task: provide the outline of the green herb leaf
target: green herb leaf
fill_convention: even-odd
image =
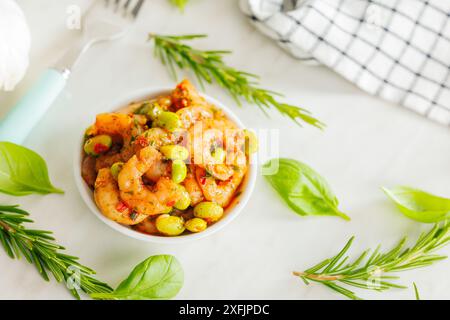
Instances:
[[[36,193],[42,194],[57,193],[63,193],[63,191],[54,187],[51,183],[49,179],[47,166],[44,160],[38,154],[31,150],[15,144],[7,142],[0,142],[0,192],[16,196],[21,196]]]
[[[272,186],[292,209],[300,215],[304,216],[313,215],[321,215],[338,216],[346,220],[350,220],[349,217],[338,209],[338,200],[332,191],[326,180],[311,168],[305,164],[295,160],[281,158],[283,159],[273,159],[264,165],[265,168],[272,168],[277,166],[276,162],[278,162],[278,169],[276,173],[270,175],[266,175],[266,178]]]
[[[131,273],[117,288],[113,293],[106,293],[92,294],[91,297],[95,299],[135,300],[169,299],[174,297],[183,286],[184,278],[183,270],[180,264],[176,258],[170,255],[160,255],[150,257],[135,267]]]
[[[383,188],[384,192],[393,200],[401,212],[406,216],[417,221],[427,223],[434,223],[446,220],[450,218],[450,199],[439,197],[420,190],[402,186],[391,189]]]

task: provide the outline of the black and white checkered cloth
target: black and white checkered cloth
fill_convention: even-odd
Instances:
[[[329,67],[365,91],[402,105],[443,124],[450,125],[450,0],[280,0],[241,0],[242,9],[261,31],[274,39],[294,56],[307,63],[319,63]]]

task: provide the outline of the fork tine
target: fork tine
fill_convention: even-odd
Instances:
[[[139,0],[133,9],[131,13],[132,13],[133,18],[136,19],[142,7],[145,0]]]

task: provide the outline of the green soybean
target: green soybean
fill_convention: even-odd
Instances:
[[[187,173],[187,167],[185,163],[181,160],[174,160],[172,163],[172,178],[173,182],[178,183],[180,183],[184,181],[186,177]]]
[[[165,111],[158,115],[153,124],[154,127],[159,127],[168,130],[169,132],[173,132],[180,128],[181,126],[181,121],[179,117],[176,113]]]
[[[209,223],[215,222],[219,220],[223,215],[224,211],[222,207],[217,204],[213,202],[200,202],[194,209],[194,213],[195,217],[201,218],[205,220]]]
[[[161,214],[156,220],[156,227],[161,234],[168,236],[177,236],[183,233],[185,229],[184,224],[184,220],[182,217],[172,216],[168,215],[170,214]]]
[[[184,187],[180,185],[179,188],[179,193],[181,194],[181,198],[175,203],[174,207],[179,210],[185,210],[190,206],[191,202],[190,196],[189,194]]]
[[[189,152],[185,147],[176,145],[168,145],[166,146],[162,146],[160,149],[161,153],[168,159],[173,160],[185,160],[189,157]]]
[[[117,162],[113,164],[110,169],[113,176],[117,181],[118,177],[118,176],[124,165],[124,163],[122,162]]]
[[[185,228],[189,231],[195,233],[196,233],[204,231],[207,227],[207,222],[204,220],[200,218],[194,218],[190,220],[188,220],[185,224]]]
[[[84,145],[84,150],[86,154],[93,156],[98,156],[101,154],[106,152],[111,148],[112,144],[112,139],[110,136],[106,135],[98,135],[87,140]]]
[[[150,103],[147,109],[146,114],[149,119],[153,121],[157,119],[164,111],[159,104],[155,102],[156,103]]]

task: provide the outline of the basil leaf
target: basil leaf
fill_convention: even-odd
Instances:
[[[0,192],[16,196],[21,196],[33,193],[45,194],[54,193],[63,193],[63,191],[54,187],[51,183],[48,175],[48,171],[46,163],[38,154],[31,150],[21,146],[8,142],[0,142]]]
[[[173,298],[183,286],[184,279],[184,275],[182,267],[176,258],[170,255],[157,255],[149,258],[137,265],[128,277],[118,286],[116,290],[111,293],[105,293],[91,294],[91,297],[95,299],[122,300],[139,300],[168,299]]]
[[[389,198],[393,200],[401,212],[406,216],[417,221],[427,223],[433,223],[449,219],[450,217],[450,199],[439,197],[421,190],[403,186],[402,186],[391,189],[383,188],[383,190]]]
[[[264,165],[265,168],[271,168],[276,167],[276,161],[278,161],[278,171],[274,174],[270,175],[266,175],[266,178],[272,186],[284,200],[290,208],[300,215],[304,216],[315,215],[323,215],[338,216],[346,220],[351,220],[348,216],[340,211],[338,207],[339,202],[324,178],[317,173],[311,168],[305,164],[295,160],[282,158],[283,159],[273,159]]]

